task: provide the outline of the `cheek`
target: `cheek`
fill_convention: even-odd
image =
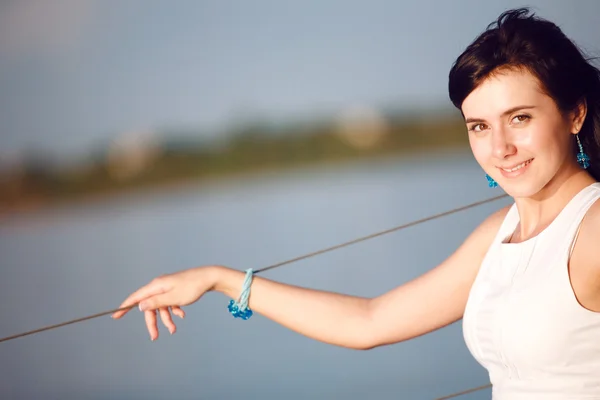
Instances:
[[[479,164],[484,165],[489,157],[490,155],[490,148],[486,141],[482,139],[469,136],[469,143],[474,157]]]
[[[563,152],[569,147],[569,133],[560,129],[555,126],[545,126],[530,132],[519,144],[522,150],[525,150],[529,152],[544,153],[551,157],[560,157]]]

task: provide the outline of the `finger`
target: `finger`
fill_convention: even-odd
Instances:
[[[182,319],[185,317],[185,312],[178,306],[172,306],[171,309],[172,313]]]
[[[173,293],[165,293],[152,296],[144,299],[139,303],[139,307],[141,311],[154,310],[158,310],[156,309],[177,305],[176,302],[173,298]]]
[[[156,311],[145,311],[144,314],[146,325],[152,341],[156,340],[158,337],[158,329],[157,322]]]
[[[133,308],[137,307],[137,305],[136,301],[132,303],[122,303],[126,305],[122,305],[118,307],[119,311],[114,312],[111,316],[111,318],[116,319],[118,319],[122,317]]]
[[[124,300],[118,308],[130,307],[138,303],[147,297],[163,293],[167,290],[162,280],[157,279],[149,284],[144,286],[133,293],[126,299]],[[123,310],[112,313],[112,317],[116,319],[120,318],[127,313],[130,309]]]
[[[167,307],[164,308],[160,308],[159,310],[159,314],[163,323],[168,330],[169,330],[170,334],[174,334],[176,330],[176,327],[172,320],[171,315]]]

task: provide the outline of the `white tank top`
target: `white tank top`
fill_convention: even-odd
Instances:
[[[521,243],[504,243],[517,227],[519,217],[516,205],[512,205],[483,261],[470,293],[463,319],[463,333],[467,347],[479,363],[488,370],[492,386],[492,400],[559,400],[600,399],[600,314],[586,309],[578,303],[570,283],[567,265],[580,224],[587,211],[600,196],[600,183],[595,183],[581,190],[566,206],[552,223],[537,236]]]

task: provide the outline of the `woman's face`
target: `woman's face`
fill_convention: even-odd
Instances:
[[[470,144],[475,158],[484,170],[488,174],[512,197],[529,197],[535,195],[557,176],[577,170],[578,166],[571,147],[572,133],[576,133],[581,127],[582,118],[563,115],[551,97],[543,93],[536,78],[527,71],[515,70],[505,70],[490,77],[469,94],[462,104],[462,110],[467,126]]]

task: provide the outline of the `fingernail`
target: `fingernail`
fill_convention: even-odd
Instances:
[[[140,311],[144,311],[144,307],[143,307],[142,303],[139,303],[138,307]]]

